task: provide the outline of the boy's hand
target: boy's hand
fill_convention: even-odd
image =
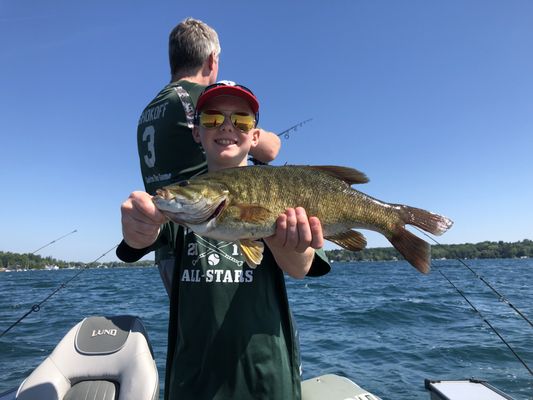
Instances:
[[[307,217],[306,211],[302,207],[288,208],[285,213],[280,215],[277,220],[276,231],[274,235],[264,240],[270,245],[277,247],[283,247],[289,250],[293,250],[299,253],[303,253],[307,248],[311,247],[317,249],[323,247],[323,237],[321,223],[317,217]]]
[[[129,198],[121,204],[122,226],[123,236],[124,240],[130,247],[138,249],[145,248],[154,243],[159,233],[160,227],[167,219],[155,206],[152,201],[152,196],[145,192],[136,191],[130,194]]]
[[[307,217],[306,210],[298,206],[296,209],[290,208],[280,215],[277,220],[276,231],[274,235],[264,239],[265,243],[269,246],[279,266],[290,275],[296,278],[302,278],[306,275],[310,268],[314,257],[314,249],[320,249],[323,245],[323,234],[321,224],[317,217]]]

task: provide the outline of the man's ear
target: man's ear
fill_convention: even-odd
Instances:
[[[218,75],[218,63],[219,59],[213,51],[204,62],[201,68],[201,73],[202,77],[208,77],[208,84],[215,83]]]
[[[197,143],[201,143],[200,137],[199,130],[197,126],[194,126],[192,130],[192,134],[193,138]]]
[[[215,70],[215,68],[216,68],[218,72],[218,58],[215,53],[216,52],[212,52],[209,56],[208,61],[208,63],[210,70]]]

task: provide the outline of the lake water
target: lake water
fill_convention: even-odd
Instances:
[[[299,281],[288,279],[287,284],[292,307],[300,332],[304,379],[327,373],[343,375],[384,399],[429,399],[429,394],[424,388],[424,379],[457,379],[473,377],[486,380],[516,399],[533,399],[533,378],[507,347],[439,272],[446,274],[505,339],[528,366],[533,370],[533,328],[475,276],[456,260],[434,261],[433,271],[424,277],[403,261],[381,262],[336,263],[329,275]],[[162,380],[164,375],[167,332],[168,302],[156,268],[87,269],[44,304],[40,312],[33,313],[0,340],[0,393],[18,385],[52,350],[65,333],[85,316],[131,314],[142,318],[148,331]],[[0,332],[79,271],[72,270],[0,273]],[[468,260],[464,261],[480,274],[532,321],[533,317],[533,259],[514,260]]]

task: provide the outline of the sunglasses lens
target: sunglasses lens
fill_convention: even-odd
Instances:
[[[245,114],[235,113],[231,115],[231,120],[234,126],[239,129],[245,132],[249,131],[255,127],[255,119],[253,115]]]
[[[200,125],[206,128],[214,128],[222,125],[224,121],[224,115],[218,112],[214,111],[205,111],[200,113]]]

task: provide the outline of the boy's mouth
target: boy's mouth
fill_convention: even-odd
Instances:
[[[217,143],[218,145],[229,146],[227,145],[237,144],[237,140],[234,139],[220,138],[219,139],[215,139],[215,143]]]

